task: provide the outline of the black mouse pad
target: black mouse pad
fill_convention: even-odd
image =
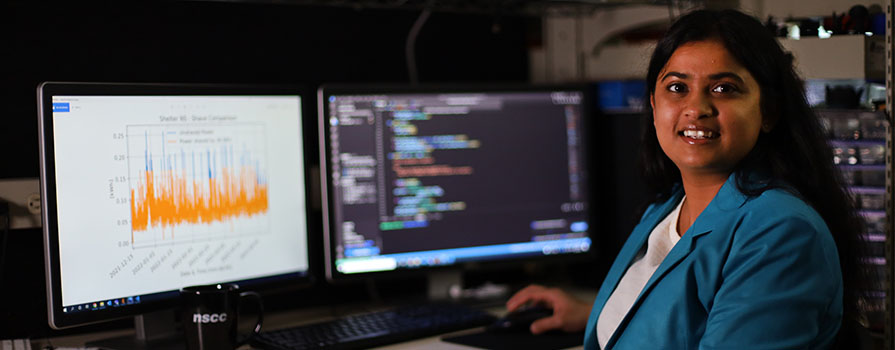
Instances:
[[[444,341],[474,347],[493,350],[516,349],[545,350],[564,349],[582,345],[583,344],[584,332],[569,333],[555,332],[539,335],[535,335],[528,333],[499,333],[482,332],[451,337],[446,337],[441,339]]]

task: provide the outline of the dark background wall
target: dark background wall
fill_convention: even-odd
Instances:
[[[313,88],[324,82],[408,82],[405,54],[405,40],[420,11],[409,9],[361,9],[266,3],[148,1],[144,2],[43,2],[12,0],[2,4],[2,55],[5,62],[0,69],[3,81],[0,87],[4,102],[0,108],[0,148],[3,164],[0,168],[0,178],[38,177],[38,154],[35,87],[42,81],[268,83],[304,84]],[[528,81],[527,41],[537,39],[539,19],[508,16],[435,12],[419,33],[416,58],[421,82],[455,81]]]

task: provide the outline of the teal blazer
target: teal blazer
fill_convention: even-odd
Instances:
[[[790,193],[779,189],[769,190],[751,199],[737,189],[735,175],[731,175],[708,206],[683,235],[656,270],[604,349],[821,349],[831,347],[841,325],[843,287],[837,249],[827,226],[819,214],[803,201]],[[669,200],[651,205],[620,251],[598,293],[591,312],[584,339],[585,349],[598,349],[596,323],[605,303],[656,225],[674,209],[684,194],[679,185]]]

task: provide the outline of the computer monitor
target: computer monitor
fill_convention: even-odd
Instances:
[[[485,86],[480,85],[419,87],[325,86],[317,91],[324,192],[325,269],[327,278],[333,281],[445,267],[462,267],[471,262],[524,261],[560,256],[587,256],[592,250],[591,191],[588,170],[588,141],[584,134],[591,104],[587,87]]]
[[[42,210],[45,252],[49,325],[60,328],[142,314],[177,306],[180,287],[236,281],[242,288],[259,288],[277,284],[302,285],[311,282],[308,253],[308,160],[302,121],[303,102],[300,89],[293,87],[151,84],[74,83],[47,82],[38,87]]]

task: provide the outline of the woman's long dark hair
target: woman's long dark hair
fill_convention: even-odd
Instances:
[[[792,55],[784,51],[770,31],[754,18],[734,10],[698,10],[685,15],[678,19],[658,43],[649,64],[647,77],[648,97],[654,94],[659,73],[678,47],[689,42],[708,40],[720,40],[733,57],[751,73],[760,87],[760,108],[762,115],[776,121],[772,131],[761,133],[755,146],[733,170],[739,174],[764,173],[775,179],[769,183],[749,184],[749,176],[737,176],[737,189],[750,196],[756,196],[769,189],[783,187],[791,190],[815,209],[825,221],[837,245],[844,282],[844,310],[846,319],[858,320],[859,291],[867,287],[865,274],[858,257],[864,225],[846,188],[841,174],[834,166],[832,153],[824,130],[813,110],[808,105],[803,88],[803,83],[794,70]],[[657,201],[667,199],[671,194],[673,184],[682,182],[679,170],[660,148],[652,118],[654,111],[646,98],[640,165],[642,174],[652,197]]]

